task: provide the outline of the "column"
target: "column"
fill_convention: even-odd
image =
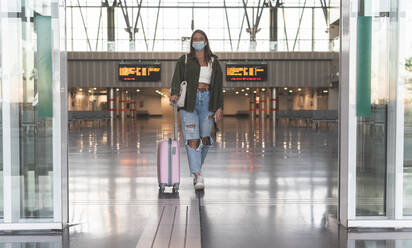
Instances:
[[[250,93],[249,102],[249,106],[250,116],[252,120],[254,120],[256,116],[256,112],[255,114],[256,108],[256,102],[255,97],[256,99],[256,94],[252,93],[251,95]]]
[[[115,11],[116,1],[114,1],[112,6],[107,6],[107,47],[108,51],[114,51],[116,50],[115,45]]]
[[[262,92],[260,94],[259,107],[260,117],[263,121],[264,120],[266,115],[265,111],[266,105],[266,90],[265,92],[262,88]]]
[[[114,105],[115,109],[114,110],[114,114],[115,118],[118,118],[119,117],[120,101],[120,93],[119,89],[116,89],[114,95],[115,93]]]
[[[108,111],[109,109],[110,114],[110,118],[113,120],[115,116],[115,97],[114,88],[110,88],[108,93],[108,97],[107,99],[109,106]]]
[[[270,33],[269,50],[272,51],[277,51],[278,49],[278,7],[276,6],[270,8],[270,25]]]
[[[126,105],[125,102],[127,101],[126,98],[127,97],[125,93],[125,91],[123,88],[121,91],[120,109],[121,119],[124,120],[125,118]]]
[[[278,108],[277,103],[278,100],[277,95],[277,90],[276,88],[272,88],[271,90],[272,96],[270,100],[271,106],[270,110],[272,119],[275,124],[276,121],[276,116]]]
[[[259,97],[258,93],[254,94],[255,96],[255,116],[260,116],[260,112],[259,110],[261,105],[260,104],[260,95]]]
[[[131,118],[133,119],[135,118],[136,106],[136,101],[135,96],[136,98],[136,93],[134,91],[130,91],[130,110]]]
[[[272,103],[271,104],[272,94],[271,88],[267,88],[266,95],[266,116],[270,118],[271,114],[271,109]]]

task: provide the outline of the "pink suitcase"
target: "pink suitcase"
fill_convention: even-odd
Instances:
[[[157,156],[157,170],[158,176],[159,188],[162,194],[164,191],[166,186],[173,187],[173,191],[176,192],[179,190],[180,178],[180,159],[179,144],[177,140],[177,110],[174,104],[174,139],[163,140],[158,143]]]

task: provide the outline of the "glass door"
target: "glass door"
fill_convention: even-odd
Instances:
[[[64,198],[67,188],[63,188],[67,179],[67,162],[65,150],[67,139],[64,114],[67,113],[65,91],[66,93],[65,80],[61,76],[61,53],[59,49],[60,40],[59,25],[59,0],[18,0],[14,1],[0,1],[0,22],[1,108],[1,171],[0,180],[3,223],[0,223],[0,230],[61,229],[65,222],[64,218],[67,207],[67,203]]]
[[[340,111],[340,196],[339,217],[342,224],[348,227],[359,227],[412,228],[412,123],[412,35],[410,28],[412,21],[412,2],[408,0],[352,0],[348,2],[342,1],[341,32]]]
[[[390,31],[389,33],[390,21],[389,15],[390,9],[389,0],[385,1],[377,1],[359,0],[359,7],[357,25],[357,106],[356,110],[357,122],[356,199],[356,216],[386,216],[386,188],[387,182],[386,178],[387,172],[387,142],[389,90],[389,64],[394,62],[390,60]]]
[[[404,84],[404,154],[403,169],[404,175],[403,196],[404,198],[403,203],[403,214],[406,216],[412,216],[412,32],[406,32],[401,35],[403,41],[400,47],[400,82]],[[401,24],[401,30],[408,30],[412,25],[412,1],[404,1],[405,19]]]

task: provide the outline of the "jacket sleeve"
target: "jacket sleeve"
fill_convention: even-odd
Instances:
[[[183,74],[181,58],[180,60],[179,58],[176,64],[174,73],[172,78],[171,89],[171,95],[179,95],[180,91],[180,82],[181,84]]]
[[[223,111],[223,94],[222,90],[223,86],[223,75],[221,66],[219,62],[218,63],[218,71],[217,78],[218,76],[217,92],[217,100],[218,100],[217,104],[217,108],[221,108]]]

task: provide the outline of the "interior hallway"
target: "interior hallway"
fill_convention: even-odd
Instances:
[[[337,213],[338,137],[336,123],[322,129],[277,127],[274,132],[269,120],[263,122],[258,119],[254,122],[246,118],[225,117],[214,137],[216,143],[209,151],[203,172],[205,178],[206,188],[203,194],[195,195],[189,173],[185,150],[181,141],[181,186],[179,195],[162,197],[158,194],[156,171],[156,142],[172,136],[173,128],[171,120],[166,118],[152,118],[124,121],[116,120],[111,131],[111,123],[73,123],[70,129],[70,200],[71,222],[76,225],[71,227],[67,239],[70,247],[135,247],[148,222],[158,214],[159,206],[165,206],[171,203],[194,207],[200,205],[202,247],[318,247],[391,247],[393,240],[387,241],[372,241],[351,240],[344,229],[338,227],[335,217]],[[411,245],[410,241],[404,239],[405,245]]]

